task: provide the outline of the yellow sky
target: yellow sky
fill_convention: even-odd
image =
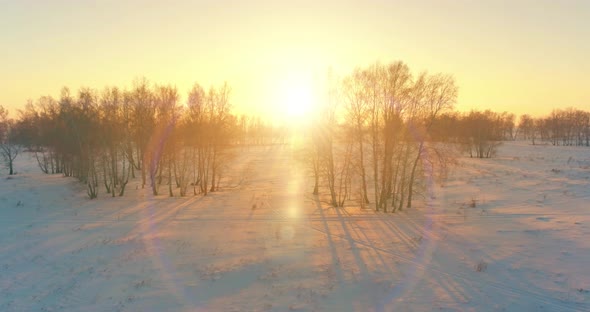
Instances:
[[[144,76],[153,82],[175,84],[184,96],[195,81],[207,86],[227,81],[233,87],[232,102],[236,110],[248,112],[279,111],[278,104],[287,96],[284,85],[291,83],[307,84],[321,77],[329,67],[342,76],[353,68],[376,62],[405,61],[415,73],[425,70],[454,74],[460,89],[457,108],[467,110],[474,108],[542,115],[554,108],[577,107],[590,111],[590,1],[469,1],[465,0],[395,1],[228,1],[62,1],[0,0],[0,104],[13,109],[22,107],[28,99],[48,94],[56,96],[63,85],[75,90],[81,86],[102,88],[106,85],[130,86],[134,78]]]

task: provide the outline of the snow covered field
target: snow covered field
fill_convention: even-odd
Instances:
[[[97,200],[88,200],[83,185],[60,175],[42,175],[27,153],[17,159],[17,176],[0,175],[0,311],[390,311],[590,311],[590,150],[586,148],[538,146],[520,142],[503,144],[496,159],[461,158],[444,185],[433,188],[425,202],[401,213],[384,214],[356,208],[332,209],[314,200],[304,168],[295,159],[289,146],[254,147],[239,156],[237,169],[226,176],[234,187],[202,197],[174,198],[151,196],[148,190],[136,189],[137,181],[130,182],[127,196],[113,199],[102,194]]]

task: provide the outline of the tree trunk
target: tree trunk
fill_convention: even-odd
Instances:
[[[174,196],[172,189],[172,161],[170,156],[169,155],[168,164],[168,178],[169,192],[169,196],[172,197]]]
[[[418,153],[414,161],[410,177],[408,188],[408,196],[406,208],[411,208],[412,203],[413,191],[413,187],[415,175],[416,168],[418,163],[421,158],[423,147],[424,142],[421,142],[418,151]]]
[[[319,171],[318,173],[315,169],[314,178],[314,184],[313,195],[318,195],[319,193]]]

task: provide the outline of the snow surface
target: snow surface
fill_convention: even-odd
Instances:
[[[17,176],[0,175],[0,311],[385,311],[590,311],[590,152],[587,148],[536,146],[520,143],[505,143],[494,160],[461,158],[445,183],[432,188],[422,204],[394,215],[353,208],[333,209],[309,196],[311,185],[303,166],[295,160],[290,147],[254,147],[240,153],[236,169],[226,176],[231,187],[211,195],[183,198],[154,197],[131,181],[125,198],[103,196],[88,201],[83,185],[60,175],[42,175],[30,155],[24,154],[17,159]]]

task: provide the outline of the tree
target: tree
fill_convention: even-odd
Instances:
[[[338,110],[327,101],[328,111],[317,110],[322,119],[316,120],[315,130],[310,137],[308,159],[314,172],[315,179],[314,194],[318,189],[318,181],[323,182],[330,192],[332,206],[339,206],[343,205],[338,196],[337,180],[345,181],[343,189],[346,193],[350,187],[359,187],[361,207],[369,203],[369,198],[373,198],[374,210],[386,212],[391,204],[392,212],[411,206],[415,194],[420,193],[425,182],[425,166],[432,171],[444,170],[448,162],[448,150],[432,143],[430,135],[439,115],[451,110],[457,96],[457,88],[452,77],[440,74],[432,75],[424,73],[414,79],[407,65],[402,62],[394,62],[386,65],[377,63],[365,68],[358,68],[338,83],[343,105]],[[324,180],[319,180],[317,172],[322,172]],[[456,116],[448,119],[456,124]],[[339,121],[339,116],[345,122]]]
[[[502,143],[503,135],[502,126],[503,120],[498,114],[489,110],[483,112],[477,111],[472,111],[461,118],[461,127],[463,131],[463,138],[462,142],[471,157],[484,158],[490,158],[495,156],[498,146]]]
[[[4,107],[0,105],[0,155],[9,171],[9,175],[14,175],[14,161],[19,154],[21,149],[19,145],[15,143],[13,139],[14,133],[13,131],[14,127],[14,121],[8,118],[8,111]]]
[[[343,207],[350,194],[351,186],[352,161],[353,147],[356,140],[353,135],[354,128],[338,124],[338,111],[340,99],[339,81],[334,78],[329,70],[327,76],[327,82],[323,100],[320,104],[314,107],[312,118],[312,126],[309,130],[308,139],[305,146],[305,161],[313,173],[314,183],[313,195],[320,195],[320,186],[326,188],[328,192],[330,205],[334,207]]]
[[[131,107],[130,110],[130,134],[133,139],[137,157],[136,159],[135,168],[141,171],[142,184],[142,188],[146,186],[147,177],[150,161],[150,140],[155,128],[156,109],[153,92],[149,83],[145,78],[135,80],[130,96]]]
[[[449,76],[439,74],[428,77],[425,95],[422,103],[423,107],[420,111],[420,118],[424,133],[428,133],[439,114],[452,108],[456,100],[458,91],[453,78]],[[407,205],[407,208],[411,207],[412,201],[413,189],[418,162],[424,158],[425,145],[427,137],[423,135],[414,136],[418,146],[410,175]]]
[[[357,167],[360,174],[361,182],[361,200],[368,205],[369,202],[367,188],[367,177],[365,166],[365,151],[364,147],[365,139],[365,126],[368,116],[368,106],[365,89],[363,87],[363,80],[366,79],[367,72],[356,69],[351,76],[343,80],[343,94],[345,106],[345,117],[347,122],[352,128],[352,137],[356,139],[358,145],[357,160],[358,164]],[[313,190],[318,190],[317,187]]]
[[[518,127],[523,136],[523,139],[527,140],[527,139],[535,137],[534,136],[534,120],[531,116],[527,114],[524,114],[520,116],[519,123]],[[534,143],[534,138],[533,140],[533,145]]]

